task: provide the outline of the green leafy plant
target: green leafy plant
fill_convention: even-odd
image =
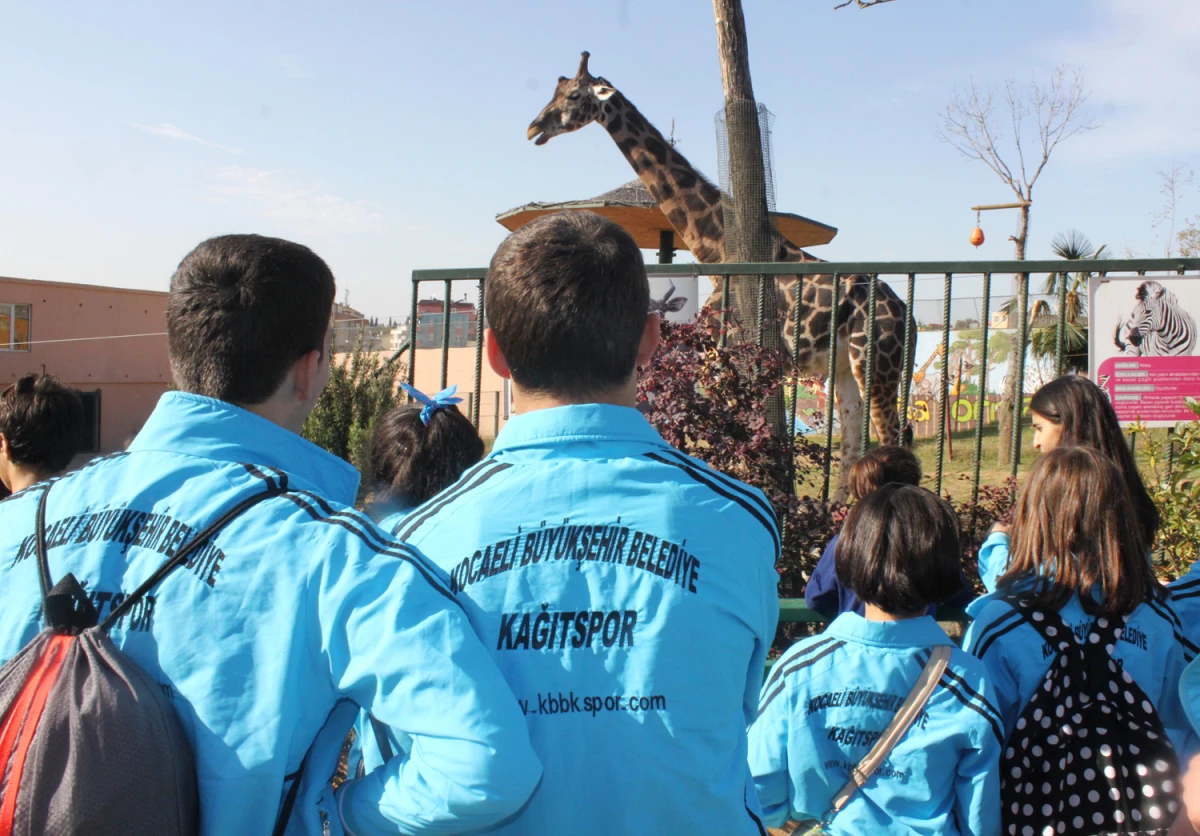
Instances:
[[[397,384],[404,367],[399,363],[389,363],[375,353],[365,351],[360,340],[351,354],[334,355],[329,382],[313,411],[306,420],[301,433],[303,437],[349,462],[361,471],[365,468],[369,441],[377,418],[397,403]]]
[[[1200,558],[1200,420],[1178,422],[1173,432],[1164,438],[1159,433],[1151,433],[1140,423],[1131,427],[1131,433],[1142,448],[1146,464],[1147,488],[1160,513],[1160,524],[1153,554],[1154,562],[1160,576],[1167,582],[1184,573]],[[1187,405],[1200,418],[1200,403],[1189,399]]]

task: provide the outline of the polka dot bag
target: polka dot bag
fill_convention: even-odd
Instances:
[[[1001,760],[1001,796],[1004,833],[1022,836],[1053,836],[1059,834],[1166,834],[1178,811],[1179,770],[1177,757],[1154,707],[1140,687],[1111,656],[1124,628],[1124,619],[1098,617],[1090,627],[1086,641],[1080,642],[1055,611],[1036,611],[1025,602],[1013,600],[1013,604],[1057,653],[1041,684],[1021,713]]]

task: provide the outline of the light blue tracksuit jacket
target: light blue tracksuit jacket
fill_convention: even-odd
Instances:
[[[892,622],[873,622],[849,611],[838,616],[821,635],[795,643],[774,665],[761,694],[758,717],[750,731],[750,763],[767,824],[779,827],[786,819],[824,818],[835,796],[887,726],[916,683],[933,647],[954,644],[931,616]],[[946,670],[921,715],[870,779],[832,820],[830,831],[835,834],[997,834],[1000,829],[998,764],[1000,759],[1002,726],[982,663],[955,647]]]
[[[1034,692],[1041,684],[1058,650],[1046,644],[1036,628],[1025,621],[1011,603],[997,594],[977,600],[973,606],[975,619],[967,629],[963,647],[985,663],[1004,723],[1006,741]],[[1154,705],[1172,742],[1183,758],[1195,749],[1195,742],[1179,696],[1179,680],[1185,664],[1193,658],[1195,649],[1181,631],[1178,617],[1169,601],[1140,604],[1130,616],[1112,656],[1130,675]],[[1075,594],[1058,614],[1080,641],[1085,640],[1094,617],[1086,612]]]
[[[776,562],[780,535],[773,510],[761,493],[670,448],[636,409],[607,405],[577,405],[516,415],[502,430],[489,457],[452,487],[411,514],[395,531],[441,564],[522,707],[546,776],[521,816],[497,831],[509,834],[594,834],[598,836],[682,833],[763,834],[760,813],[746,762],[746,727],[755,715],[766,654],[774,636],[778,613]],[[376,747],[363,743],[367,761],[378,757]]]
[[[85,585],[102,618],[191,537],[240,501],[274,483],[292,492],[260,503],[235,520],[188,564],[174,571],[111,631],[112,640],[161,684],[180,716],[197,759],[203,834],[270,834],[283,798],[309,751],[288,834],[323,834],[354,833],[450,833],[488,825],[517,810],[536,786],[541,771],[516,702],[451,592],[448,578],[416,550],[389,539],[365,517],[349,509],[357,488],[357,474],[349,465],[264,419],[224,402],[177,392],[165,394],[128,452],[102,458],[52,484],[47,512],[50,569],[55,582],[70,571]],[[13,656],[41,630],[39,585],[31,535],[42,485],[19,493],[0,504],[0,663]],[[332,796],[329,785],[343,737],[360,709],[412,737],[411,749]]]

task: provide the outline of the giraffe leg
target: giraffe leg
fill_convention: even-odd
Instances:
[[[838,353],[837,372],[834,391],[841,430],[841,460],[839,477],[836,491],[832,497],[834,502],[845,502],[848,497],[848,486],[849,470],[862,455],[861,432],[864,404],[860,387],[853,370],[849,352],[843,348]]]

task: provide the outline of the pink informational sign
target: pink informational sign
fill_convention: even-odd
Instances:
[[[1200,357],[1123,357],[1106,359],[1096,371],[1096,382],[1108,392],[1119,420],[1124,424],[1140,421],[1150,426],[1172,426],[1179,421],[1195,420],[1195,415],[1185,404],[1185,398],[1200,398]]]
[[[1186,405],[1185,398],[1200,399],[1200,356],[1196,356],[1197,336],[1196,316],[1200,314],[1200,278],[1174,275],[1152,276],[1112,276],[1091,278],[1089,290],[1089,349],[1091,378],[1108,393],[1119,420],[1124,426],[1140,421],[1148,426],[1170,427],[1179,421],[1195,420],[1195,415]]]

